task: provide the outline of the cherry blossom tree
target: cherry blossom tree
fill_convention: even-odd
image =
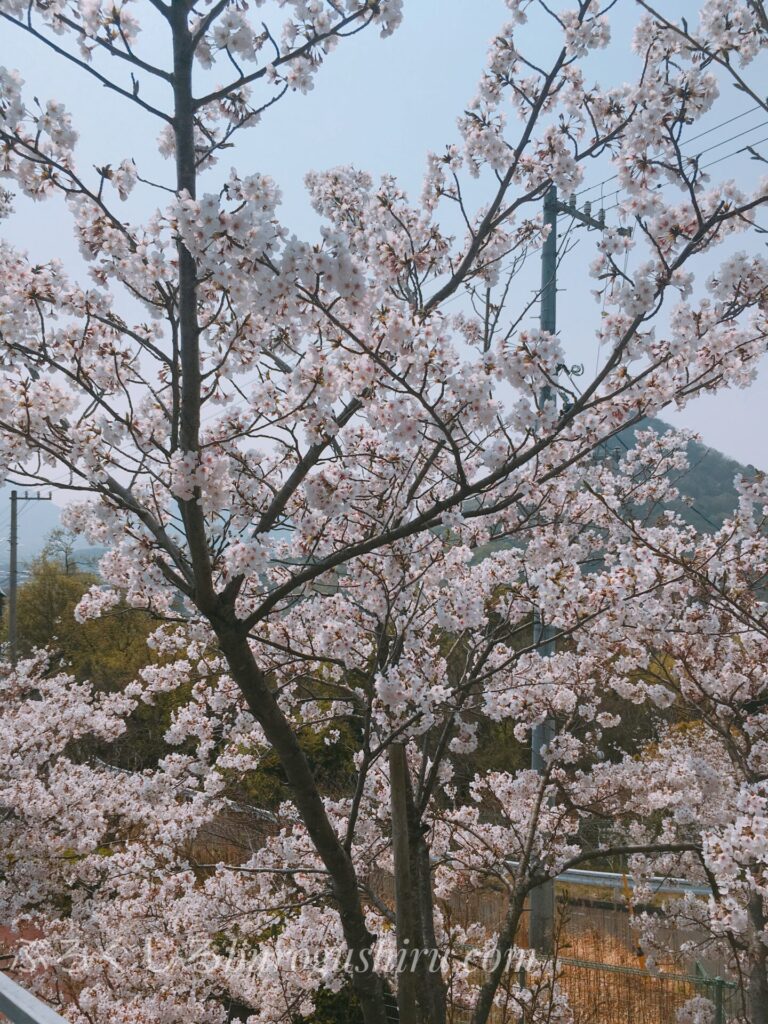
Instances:
[[[633,842],[690,840],[694,846],[682,860],[684,876],[710,887],[711,896],[706,900],[689,895],[666,908],[674,923],[689,937],[688,949],[715,951],[741,983],[743,1019],[762,1023],[768,1012],[768,981],[766,931],[766,751],[768,694],[766,690],[766,516],[768,505],[764,476],[740,481],[740,508],[715,534],[700,536],[673,519],[650,528],[635,522],[625,523],[624,562],[643,564],[645,572],[671,572],[674,584],[665,610],[662,604],[645,608],[641,617],[629,605],[615,644],[603,634],[606,650],[631,689],[638,672],[655,692],[654,700],[675,706],[683,724],[668,729],[659,743],[640,760],[628,757],[605,772],[604,812],[626,807],[620,794],[631,792],[632,811],[621,826]],[[638,878],[670,869],[664,859],[639,857],[632,862]],[[656,922],[646,917],[644,938],[647,948],[663,948]],[[639,886],[635,895],[640,902],[649,891],[647,883]]]
[[[428,535],[421,550],[363,559],[331,594],[307,598],[259,632],[269,669],[298,732],[356,720],[365,723],[355,791],[325,802],[327,813],[353,859],[370,929],[378,936],[375,961],[379,974],[395,986],[398,950],[407,938],[422,954],[413,972],[437,1007],[419,999],[423,1015],[473,1005],[478,1020],[494,1006],[542,1020],[567,1011],[553,962],[529,962],[528,987],[520,988],[513,965],[525,897],[534,886],[599,854],[629,855],[639,904],[648,895],[648,876],[671,873],[712,885],[712,899],[685,899],[669,908],[699,947],[703,940],[728,958],[755,1008],[765,1004],[750,988],[765,977],[765,948],[746,909],[762,912],[760,767],[764,743],[762,627],[765,612],[754,592],[765,574],[764,497],[759,483],[744,485],[742,509],[715,537],[701,538],[670,514],[658,525],[627,513],[672,497],[668,477],[683,468],[683,448],[648,432],[618,465],[600,458],[547,484],[550,523],[534,517],[529,544],[474,563],[454,524],[452,544]],[[229,999],[265,1023],[310,1010],[318,987],[344,983],[343,940],[324,865],[292,803],[280,808],[280,829],[235,860],[203,862],[199,838],[227,811],[230,779],[258,771],[269,745],[204,631],[192,634],[187,625],[162,627],[152,642],[165,661],[148,667],[123,695],[101,696],[65,677],[41,678],[41,664],[28,662],[3,685],[4,876],[8,913],[42,928],[42,937],[24,946],[23,966],[58,965],[53,994],[49,973],[36,975],[39,986],[81,1017],[219,1020]],[[186,686],[195,675],[192,696],[178,708],[166,740],[181,749],[141,776],[78,760],[72,746],[87,733],[105,741],[120,735],[131,705]],[[545,716],[559,723],[543,774],[498,772],[474,778],[468,797],[461,793],[455,760],[472,747],[481,721],[511,721],[522,738]],[[642,756],[608,757],[606,741],[621,724],[616,698],[648,710],[677,706],[689,728],[669,731]],[[492,884],[507,892],[508,916],[498,934],[452,921],[444,903],[457,888]],[[413,850],[407,905],[419,907],[404,923],[376,886],[396,869],[397,778],[403,759],[406,833]],[[561,650],[542,664],[524,628],[535,602],[560,633]],[[644,938],[649,950],[663,943],[647,921]],[[595,843],[594,821],[614,822]],[[744,1020],[760,1020],[745,1004]]]
[[[670,459],[651,437],[617,469],[604,464],[605,445],[621,429],[704,390],[749,384],[765,345],[765,263],[752,242],[767,188],[711,179],[685,142],[731,83],[766,108],[749,76],[768,36],[761,3],[704,4],[698,26],[674,23],[644,4],[634,37],[638,74],[633,83],[598,85],[589,78],[591,51],[609,45],[611,8],[583,0],[559,15],[543,4],[512,0],[455,141],[429,158],[422,196],[411,201],[392,176],[378,181],[349,166],[306,176],[322,228],[315,242],[299,241],[279,219],[280,188],[252,167],[217,177],[217,157],[292,91],[307,92],[333,47],[363,29],[390,35],[402,17],[399,1],[285,0],[280,31],[235,3],[0,3],[3,23],[37,43],[145,114],[173,168],[165,182],[150,182],[132,157],[88,172],[76,163],[77,133],[60,102],[35,103],[15,71],[0,70],[1,170],[20,202],[64,196],[90,277],[82,282],[54,259],[40,266],[2,244],[0,454],[7,479],[54,483],[86,499],[67,508],[68,525],[106,548],[98,587],[79,605],[82,619],[125,600],[166,620],[153,641],[163,656],[118,698],[103,699],[32,662],[7,676],[2,789],[8,856],[3,896],[13,916],[44,924],[37,951],[67,964],[66,985],[43,972],[35,982],[75,1020],[224,1020],[228,998],[264,1024],[309,1011],[318,988],[351,983],[367,1024],[387,1019],[387,985],[396,987],[400,1020],[443,1022],[449,1002],[471,1005],[474,1024],[484,1024],[500,997],[530,1004],[530,990],[509,990],[508,963],[528,891],[596,851],[579,837],[580,822],[610,805],[614,775],[601,761],[603,732],[615,724],[603,696],[631,686],[598,644],[627,644],[634,613],[644,626],[691,598],[673,558],[632,557],[633,504],[664,496]],[[527,326],[532,298],[517,282],[521,264],[546,238],[539,205],[553,185],[568,196],[608,161],[625,193],[616,212],[633,236],[608,228],[597,237],[592,268],[603,309],[599,370],[578,388],[560,337]],[[227,782],[256,771],[267,750],[277,755],[290,793],[279,830],[243,864],[196,864],[189,844],[225,807]],[[86,731],[108,741],[137,701],[191,683],[167,740],[183,746],[140,777],[78,762],[71,745]],[[548,715],[559,722],[545,771],[477,777],[467,798],[454,782],[454,759],[474,747],[479,720],[514,720],[521,740]],[[457,956],[476,939],[445,921],[437,901],[457,876],[493,876],[509,891],[505,926],[487,940],[498,961],[480,980]],[[349,794],[325,794],[301,746],[304,733],[345,723],[360,737]],[[645,858],[698,856],[702,840],[641,829],[618,837],[612,849]],[[525,627],[537,607],[561,634],[563,648],[543,666]],[[286,953],[317,946],[344,949],[343,963],[286,967]],[[401,972],[381,965],[387,950],[451,953],[448,972],[425,956]],[[527,19],[537,19],[552,39],[548,64],[522,52]],[[153,211],[139,224],[122,217],[120,201],[143,190]],[[396,875],[395,911],[375,891],[376,869]],[[632,683],[638,704],[665,701],[663,684]],[[230,965],[244,945],[261,956],[259,976]],[[566,1013],[554,974],[540,1013]],[[614,561],[590,576],[582,566],[610,551]]]

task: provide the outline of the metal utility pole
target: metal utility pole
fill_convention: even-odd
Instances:
[[[585,203],[583,210],[576,209],[574,196],[567,205],[558,199],[556,186],[551,184],[543,200],[543,221],[550,229],[542,248],[540,326],[543,331],[555,335],[557,327],[557,270],[558,264],[557,221],[558,214],[567,215],[592,229],[604,230],[606,226],[604,210],[600,210],[596,219],[591,213],[591,204]],[[555,905],[553,880],[532,889],[529,899],[529,946],[546,956],[553,952]],[[550,718],[533,728],[531,740],[531,769],[541,774],[546,766],[540,750],[551,742],[555,734],[555,722]],[[533,642],[543,658],[555,654],[554,631],[543,620],[537,607],[534,611]],[[540,402],[542,406],[554,398],[551,386],[547,385],[541,389]],[[618,234],[629,236],[632,230],[628,228],[618,228]]]
[[[17,584],[18,570],[17,559],[18,537],[18,515],[17,511],[18,497],[16,489],[11,491],[10,536],[10,567],[9,590],[9,612],[8,627],[9,649],[11,664],[15,665],[17,661]]]
[[[11,491],[10,536],[9,604],[8,631],[10,661],[12,665],[16,665],[18,658],[17,645],[18,641],[17,632],[17,601],[18,579],[18,509],[19,495],[15,489]],[[32,501],[49,501],[53,498],[50,492],[47,496],[35,495],[29,495],[26,491],[21,499],[25,502]]]
[[[542,248],[540,328],[553,335],[556,331],[557,260],[557,216],[558,210],[557,189],[553,184],[545,196],[543,214],[545,224],[550,228]],[[529,946],[544,955],[551,955],[553,946],[555,900],[554,895],[554,881],[551,880],[531,890],[529,898]],[[554,720],[548,719],[533,728],[531,739],[531,768],[539,774],[543,773],[545,766],[541,751],[544,746],[549,744],[554,736],[555,726]],[[544,624],[538,607],[534,610],[533,633],[533,642],[542,657],[550,657],[555,651],[555,645],[550,627]],[[540,401],[542,406],[553,398],[551,387],[546,386],[541,389]]]

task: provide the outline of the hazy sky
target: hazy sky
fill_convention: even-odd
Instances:
[[[302,179],[307,171],[350,162],[375,174],[394,173],[408,192],[418,197],[427,153],[457,139],[455,121],[473,95],[491,38],[507,18],[503,0],[406,0],[404,25],[387,41],[368,31],[343,43],[331,55],[308,96],[291,95],[266,114],[261,125],[243,134],[231,160],[243,174],[258,171],[274,176],[284,193],[283,221],[300,236],[313,237],[318,223],[307,201]],[[166,179],[171,167],[157,156],[155,143],[158,127],[127,102],[108,93],[77,69],[68,68],[21,33],[0,25],[0,65],[20,69],[32,95],[58,97],[72,110],[80,134],[79,166],[119,162],[125,156],[134,156],[143,174]],[[665,418],[699,431],[705,442],[742,461],[768,469],[768,441],[765,410],[768,403],[768,372],[750,390],[697,399],[683,413]],[[600,314],[589,293],[591,283],[585,269],[592,257],[592,239],[574,231],[578,244],[560,267],[559,329],[574,360],[593,372],[597,354],[594,329]],[[56,253],[75,273],[81,265],[61,203],[32,203],[19,200],[15,216],[0,228],[3,234],[41,260]],[[612,49],[595,57],[592,68],[597,79],[614,84],[630,74],[629,39],[636,12],[633,0],[619,0]],[[765,114],[756,113],[706,138],[701,146],[725,143],[711,155],[724,156],[745,143],[768,137]],[[736,156],[712,168],[723,176],[755,177],[754,163]],[[731,90],[703,129],[749,107]],[[536,288],[536,262],[517,284],[527,295]],[[611,204],[610,184],[591,193],[595,206]],[[695,15],[697,3],[672,0],[669,11]],[[226,176],[231,161],[226,153],[212,173],[211,183]],[[611,172],[597,165],[589,171],[584,185],[598,181]],[[553,40],[531,36],[528,40],[535,50],[545,51]],[[162,41],[149,25],[149,48],[162,53]],[[747,129],[752,133],[727,145],[728,136]],[[142,212],[128,202],[125,215],[133,217]]]

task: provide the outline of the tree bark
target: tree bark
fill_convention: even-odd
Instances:
[[[523,910],[526,893],[524,887],[518,886],[513,893],[509,908],[497,942],[497,961],[489,976],[480,989],[471,1019],[471,1024],[487,1024],[497,990],[505,972],[508,967],[507,961],[509,952],[512,948]]]
[[[387,1019],[382,981],[374,969],[373,956],[374,935],[368,931],[353,864],[330,823],[310,767],[293,730],[286,719],[255,660],[247,638],[234,628],[219,627],[216,634],[233,678],[244,695],[249,708],[279,758],[291,791],[292,798],[317,852],[329,874],[332,888],[349,954],[352,984],[360,1003],[366,1024],[386,1024]]]
[[[416,979],[414,955],[420,951],[421,944],[417,933],[416,920],[417,907],[412,882],[412,869],[408,814],[408,767],[405,746],[401,743],[393,743],[389,746],[390,792],[392,842],[394,867],[397,958],[397,997],[400,1024],[419,1024],[420,1015],[417,1008]]]
[[[201,383],[200,330],[198,318],[198,281],[195,261],[180,238],[176,241],[178,257],[178,282],[177,309],[180,349],[181,394],[178,429],[179,447],[183,451],[199,454],[199,438],[201,411]],[[192,88],[192,70],[194,54],[189,26],[189,7],[181,0],[172,0],[169,15],[173,44],[174,131],[177,193],[186,192],[195,199],[197,171],[195,148],[194,102]],[[195,587],[195,598],[202,609],[212,610],[214,596],[209,552],[203,512],[197,488],[192,499],[179,502],[192,564]]]
[[[429,846],[426,839],[422,820],[417,808],[410,777],[407,777],[408,824],[411,859],[411,873],[417,919],[417,928],[420,957],[416,966],[416,974],[418,981],[418,996],[423,1018],[431,1024],[446,1024],[446,989],[441,970],[441,952],[438,947],[435,933],[433,888]]]
[[[311,771],[295,735],[282,712],[252,654],[245,632],[234,624],[215,592],[204,514],[197,489],[192,499],[179,502],[194,576],[194,601],[214,627],[229,668],[249,707],[280,760],[301,818],[329,875],[348,950],[353,987],[359,999],[366,1024],[387,1024],[382,982],[374,970],[372,949],[375,938],[367,929],[353,864],[331,826]],[[180,238],[176,241],[179,262],[177,299],[181,390],[178,431],[179,448],[198,455],[202,395],[197,270],[194,259]],[[196,197],[195,110],[192,81],[194,51],[189,23],[191,5],[182,0],[172,0],[167,15],[173,38],[174,127],[177,191]]]
[[[768,1024],[768,950],[763,939],[766,929],[766,917],[763,906],[763,896],[757,892],[751,896],[748,907],[750,923],[754,932],[753,940],[752,963],[749,974],[748,1000],[751,1024]]]

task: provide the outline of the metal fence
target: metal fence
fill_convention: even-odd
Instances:
[[[724,1024],[735,1019],[744,1022],[737,985],[724,979],[682,974],[658,974],[645,970],[577,959],[559,958],[556,976],[559,987],[568,997],[574,1024],[675,1024],[678,1010],[694,996],[705,996],[715,1007],[714,1024]],[[495,1005],[491,1011],[490,1024],[529,1024],[534,1005],[539,1019],[548,1019],[547,1008],[552,997],[551,977],[528,976],[521,969],[514,980],[522,987],[530,987],[531,1001],[515,999],[513,991],[506,1005]],[[469,1024],[472,1014],[470,1007],[452,1006],[447,1015],[449,1024]]]
[[[715,1009],[714,1024],[724,1024],[739,1013],[738,989],[735,984],[718,977],[650,972],[646,970],[572,958],[558,958],[557,981],[567,995],[574,1017],[574,1024],[674,1024],[678,1010],[693,996],[700,995],[710,999]],[[62,1017],[4,974],[0,973],[0,1020],[4,1017],[14,1024],[66,1024]],[[491,1019],[494,1024],[509,1024],[521,1020],[520,1009],[494,1009]],[[387,1005],[387,1018],[393,1024],[399,1020],[396,1000],[390,996]],[[457,1006],[448,1015],[453,1024],[463,1024],[468,1015]],[[527,981],[525,970],[521,970],[516,979],[523,988]],[[532,989],[537,987],[538,981],[531,978]]]
[[[678,1010],[695,995],[710,999],[715,1008],[715,1024],[723,1024],[738,1013],[738,989],[735,983],[723,979],[694,975],[651,972],[643,969],[562,957],[559,963],[558,980],[572,1007],[575,1024],[674,1024]]]
[[[44,1003],[0,971],[0,1020],[6,1019],[14,1024],[66,1024],[63,1018]]]
[[[671,924],[665,933],[671,956],[653,973],[645,967],[622,892],[626,877],[598,872],[570,872],[558,880],[559,907],[562,917],[557,970],[558,982],[569,999],[574,1015],[574,1024],[676,1024],[677,1011],[694,996],[704,996],[715,1005],[715,1024],[724,1024],[734,1018],[744,1019],[739,988],[733,981],[720,978],[725,966],[721,958],[699,952],[703,959],[698,965],[680,951],[680,944],[692,938],[694,932],[677,930]],[[456,891],[439,902],[446,927],[481,925],[487,936],[499,931],[507,909],[506,895],[501,889],[471,887]],[[394,894],[391,874],[373,871],[366,881],[381,900],[391,906]],[[491,1024],[526,1024],[525,1011],[513,998],[506,1011],[501,1006],[493,1011]],[[699,889],[677,879],[657,879],[654,888],[661,897]],[[448,1013],[449,1024],[467,1024],[472,1012],[455,1005]],[[527,946],[527,923],[523,918],[515,945]],[[665,928],[660,908],[647,907],[660,913],[660,928]],[[539,996],[546,1002],[549,994],[544,990]]]

